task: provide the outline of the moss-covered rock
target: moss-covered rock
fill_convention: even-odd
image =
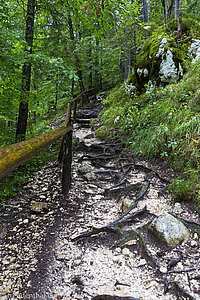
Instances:
[[[135,86],[137,92],[141,93],[146,90],[145,86],[150,82],[153,82],[157,86],[161,85],[164,86],[168,84],[176,82],[181,79],[186,70],[187,61],[191,61],[192,58],[189,51],[194,40],[195,30],[198,26],[190,19],[183,19],[182,24],[182,35],[180,40],[177,40],[177,27],[176,20],[171,20],[168,24],[161,27],[152,33],[152,34],[145,42],[138,55],[137,56],[133,71],[128,80],[129,85]],[[198,44],[197,41],[200,42],[197,38],[194,43]],[[193,55],[194,57],[194,50]]]

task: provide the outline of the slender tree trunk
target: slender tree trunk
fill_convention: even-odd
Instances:
[[[178,19],[179,15],[179,0],[175,0],[175,19]]]
[[[146,0],[140,0],[140,3],[142,6],[140,17],[141,22],[147,22],[147,7]]]
[[[129,31],[127,27],[125,30],[126,41],[128,41],[125,44],[125,53],[126,57],[125,64],[125,80],[127,80],[130,75],[131,71],[131,45],[129,39],[130,41],[130,38],[128,32]],[[130,0],[131,4],[133,4],[133,0]],[[141,0],[143,1],[145,0]]]
[[[167,15],[168,19],[170,19],[173,7],[174,3],[174,0],[171,0],[169,6]]]
[[[83,92],[82,99],[82,105],[84,101],[87,101],[87,98],[85,93],[85,89],[83,81],[82,74],[81,62],[78,56],[75,53],[74,57],[75,57],[77,72],[77,74],[79,78],[79,83],[81,91],[82,94]],[[75,40],[73,27],[72,20],[70,16],[70,14],[68,11],[68,22],[70,34],[70,40],[74,42]],[[79,36],[80,38],[80,34],[79,32]],[[74,44],[73,47],[74,49]]]
[[[18,119],[16,131],[16,140],[20,139],[21,140],[25,139],[26,131],[27,127],[28,113],[28,97],[30,89],[31,75],[31,64],[29,63],[24,63],[23,67],[22,68],[22,82],[21,91],[22,89],[21,98],[22,102],[21,100],[19,107]],[[33,41],[34,27],[34,20],[35,14],[36,0],[28,0],[27,7],[26,28],[25,35],[25,39],[26,43],[29,48],[24,50],[27,51],[31,54],[32,52]]]
[[[87,54],[87,60],[89,64],[88,70],[89,68],[88,75],[89,90],[90,89],[92,88],[93,80],[92,66],[91,62],[92,56],[92,44],[90,39],[90,42],[89,48]],[[90,34],[90,38],[91,38],[91,32]]]
[[[130,74],[131,62],[131,52],[130,48],[131,48],[129,43],[126,43],[125,46],[126,59],[125,64],[125,80],[127,80]]]
[[[148,0],[147,3],[147,22],[151,21],[150,20],[150,12],[151,4],[150,0]]]
[[[59,97],[59,92],[58,81],[56,81],[56,85],[55,98],[54,109],[56,110]]]
[[[98,39],[96,39],[96,48],[95,63],[95,76],[94,81],[95,79],[95,83],[99,89],[100,86],[101,88],[102,77],[101,73],[99,71],[101,67],[100,63],[99,62],[99,58],[100,54],[99,56],[100,50],[100,43]]]
[[[168,16],[168,0],[165,0],[165,24],[167,22]]]
[[[135,23],[133,24],[134,28],[134,64],[136,62],[137,54],[137,49],[136,34],[136,28]]]

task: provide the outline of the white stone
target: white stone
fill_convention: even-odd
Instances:
[[[127,241],[124,245],[130,245],[128,246],[136,245],[137,244],[137,240],[131,240]]]
[[[160,44],[158,52],[156,55],[156,57],[158,57],[163,54],[164,54],[164,48],[167,43],[167,39],[165,38],[163,38]]]
[[[178,262],[176,266],[176,269],[180,271],[182,271],[184,268],[183,264],[180,262]]]
[[[123,248],[122,250],[122,254],[126,255],[130,255],[130,250],[127,248]]]
[[[117,247],[114,251],[114,253],[118,253],[118,255],[121,251],[121,248],[119,247]]]
[[[197,241],[192,240],[191,243],[191,247],[193,248],[197,247]]]
[[[116,256],[115,256],[112,258],[113,262],[118,264],[121,265],[123,264],[123,257],[120,255]]]
[[[97,195],[92,198],[95,200],[99,200],[103,198],[103,196],[101,195]]]
[[[146,287],[147,289],[152,287],[156,285],[158,283],[154,280],[149,281],[146,285]]]
[[[176,202],[174,206],[174,213],[178,214],[177,213],[179,214],[183,212],[183,210],[181,204],[178,202]]]
[[[193,239],[198,240],[198,234],[196,233],[194,233]]]
[[[196,39],[194,39],[189,49],[189,53],[192,59],[192,63],[193,63],[197,62],[200,58],[200,40]]]
[[[84,176],[86,179],[90,181],[91,180],[95,180],[96,178],[96,176],[94,172],[89,172],[91,173],[86,173]]]
[[[91,162],[87,161],[83,161],[80,165],[78,169],[80,173],[81,173],[83,174],[88,173],[92,171],[92,166]]]
[[[166,53],[166,57],[164,60],[164,57],[160,65],[160,72],[159,70],[160,77],[162,82],[167,83],[172,83],[176,82],[179,78],[178,73],[178,71],[173,60],[173,55],[171,51],[171,50],[168,49]]]
[[[149,70],[145,69],[143,71],[144,76],[147,77],[148,75],[148,71]]]
[[[142,266],[146,264],[146,260],[144,259],[140,259],[138,266]]]
[[[163,273],[167,273],[168,271],[169,270],[165,267],[160,267],[160,272]]]
[[[117,116],[114,121],[114,124],[117,124],[120,119],[120,116]]]
[[[14,227],[11,231],[16,232],[17,231],[17,227],[18,226]]]

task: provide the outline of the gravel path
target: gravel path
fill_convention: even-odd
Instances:
[[[72,188],[67,196],[60,195],[61,185],[60,181],[61,173],[60,166],[55,163],[50,164],[35,174],[20,193],[14,198],[7,201],[5,205],[5,212],[1,219],[1,281],[0,300],[15,299],[63,299],[67,300],[84,299],[90,299],[97,295],[109,295],[121,297],[128,296],[146,300],[155,299],[178,299],[178,291],[180,299],[186,299],[183,293],[172,288],[171,282],[178,282],[193,299],[200,299],[200,288],[199,275],[200,271],[199,250],[199,237],[197,233],[191,232],[189,241],[173,249],[168,249],[151,238],[147,238],[147,245],[150,252],[159,263],[161,272],[157,272],[148,256],[143,253],[137,237],[130,238],[126,241],[121,241],[125,231],[144,227],[154,216],[150,214],[136,218],[136,223],[123,227],[122,234],[110,233],[101,233],[75,242],[71,239],[88,230],[104,226],[117,219],[121,213],[121,206],[124,199],[134,199],[136,192],[132,191],[128,193],[119,192],[115,193],[104,191],[117,182],[102,179],[102,174],[116,166],[116,158],[90,161],[83,159],[83,155],[99,155],[99,152],[89,151],[92,144],[106,145],[95,138],[91,129],[76,127],[73,133],[83,147],[77,147],[73,157],[72,178]],[[145,207],[153,214],[159,215],[164,212],[174,212],[174,204],[169,194],[158,195],[159,190],[166,184],[153,173],[150,182],[150,187],[146,195],[139,201],[134,209],[136,211]],[[125,178],[129,184],[144,183],[144,178],[149,172],[147,168],[137,168],[133,165]],[[199,217],[196,211],[187,205],[182,203],[181,216],[191,221],[199,222]],[[93,176],[86,180],[86,174],[80,174],[81,163],[86,160],[90,166],[90,172]],[[180,253],[184,257],[180,262],[169,271],[166,266],[169,260],[179,257]],[[37,214],[32,207],[33,201],[47,204]],[[115,149],[118,145],[107,147],[102,155],[115,154]],[[115,170],[119,172],[120,168],[130,164],[130,157],[122,162]],[[169,291],[164,295],[164,287],[167,278],[169,285]],[[182,272],[195,267],[194,271]],[[98,166],[103,163],[105,168]],[[145,166],[146,162],[139,162]]]

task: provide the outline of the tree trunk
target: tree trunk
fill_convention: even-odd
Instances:
[[[22,89],[21,97],[21,101],[19,107],[18,119],[16,131],[16,140],[20,139],[21,140],[25,139],[26,130],[27,126],[28,114],[28,95],[30,90],[31,74],[31,64],[29,63],[24,63],[23,67],[22,68],[22,82],[21,91]],[[28,52],[31,54],[32,52],[33,41],[34,25],[35,10],[36,4],[36,0],[28,0],[27,7],[26,28],[25,35],[25,39],[26,43],[29,48],[24,50]]]
[[[99,62],[99,57],[100,55],[99,54],[101,45],[100,47],[100,43],[98,39],[96,39],[96,48],[95,63],[95,79],[94,77],[95,84],[99,90],[100,86],[101,87],[102,77],[101,72],[98,71],[101,69],[101,66]]]
[[[128,28],[126,28],[125,31],[126,41],[129,41],[127,42],[125,44],[125,54],[126,58],[125,63],[125,80],[127,80],[130,75],[131,71],[131,46],[130,41],[129,43],[130,38],[128,32]],[[130,0],[131,4],[133,4],[133,0]]]
[[[125,46],[126,51],[125,49],[126,56],[125,67],[125,80],[127,80],[130,74],[131,62],[131,52],[130,48],[131,48],[129,43],[126,43]]]
[[[179,15],[179,0],[175,0],[175,19],[178,19]]]
[[[150,20],[150,12],[151,4],[150,0],[148,0],[147,5],[147,22],[151,21]]]
[[[134,56],[133,61],[134,59],[133,64],[136,62],[137,54],[137,49],[136,34],[136,28],[135,23],[133,24],[134,28]]]
[[[55,98],[54,109],[56,110],[59,97],[59,90],[58,85],[58,81],[56,81],[56,85]]]
[[[174,0],[171,0],[170,3],[167,14],[168,20],[171,16],[171,15],[174,3]]]
[[[79,78],[79,83],[81,91],[82,94],[83,92],[82,99],[82,104],[83,106],[83,102],[87,100],[87,97],[85,93],[85,89],[83,81],[82,74],[81,62],[78,56],[75,53],[74,57],[75,57],[77,72],[77,74]],[[72,22],[71,15],[70,17],[70,12],[68,12],[68,21],[70,36],[71,41],[73,41],[75,40],[73,27]],[[74,49],[74,44],[73,47]]]
[[[91,89],[92,88],[93,80],[92,66],[91,62],[92,56],[92,43],[90,40],[90,44],[87,54],[87,59],[89,66],[88,77],[89,89]],[[91,32],[90,34],[90,39],[91,37]]]

